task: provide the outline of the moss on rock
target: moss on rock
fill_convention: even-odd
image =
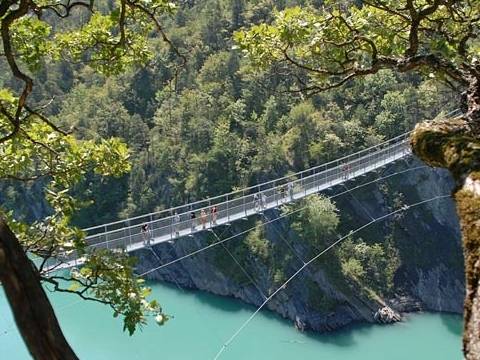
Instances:
[[[432,166],[447,168],[451,171],[457,183],[462,183],[467,175],[472,172],[480,170],[480,140],[472,135],[468,130],[467,123],[461,119],[456,119],[452,120],[439,122],[427,122],[417,125],[412,135],[411,142],[414,153],[420,158],[428,164]]]
[[[454,194],[461,225],[465,260],[466,288],[466,295],[464,307],[464,353],[466,359],[480,359],[480,191],[478,191],[480,179],[480,139],[471,133],[465,119],[459,118],[452,120],[437,122],[428,122],[417,125],[412,135],[411,142],[415,154],[430,165],[449,169],[457,184]]]

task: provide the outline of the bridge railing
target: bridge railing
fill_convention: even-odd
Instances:
[[[233,217],[237,218],[258,211],[268,203],[269,207],[282,205],[293,198],[298,198],[313,192],[322,185],[329,185],[358,175],[358,173],[371,171],[370,167],[377,167],[383,163],[391,161],[393,155],[400,157],[409,150],[408,142],[409,132],[369,148],[319,166],[278,179],[244,189],[162,211],[132,218],[96,227],[85,229],[88,233],[87,240],[90,250],[101,248],[126,248],[130,245],[141,243],[148,243],[152,238],[167,237],[173,240],[180,234],[191,233],[202,230],[215,224],[211,209],[215,206],[217,210],[216,217],[217,221],[228,222]],[[143,233],[141,228],[143,224],[148,224],[149,230]],[[175,220],[177,213],[181,221]],[[195,219],[190,218],[193,211]],[[206,214],[202,217],[202,209]]]
[[[327,168],[331,168],[336,166],[340,163],[347,162],[356,157],[361,157],[367,154],[372,153],[408,137],[411,132],[407,132],[394,138],[357,152],[303,171],[295,173],[276,179],[228,193],[193,202],[163,210],[133,217],[126,219],[83,229],[87,234],[87,236],[93,235],[119,229],[124,227],[128,224],[132,226],[151,222],[160,218],[171,216],[175,211],[178,213],[184,213],[193,209],[199,210],[215,203],[220,203],[224,202],[253,193],[273,188],[281,184],[285,184],[292,180],[314,174]]]

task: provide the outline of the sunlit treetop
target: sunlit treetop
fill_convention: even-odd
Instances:
[[[326,0],[320,9],[294,7],[276,13],[273,24],[261,24],[236,33],[235,38],[238,45],[254,64],[263,68],[274,65],[288,71],[297,78],[300,89],[313,93],[340,86],[355,77],[375,73],[382,69],[395,69],[399,71],[421,70],[449,83],[468,85],[480,76],[480,43],[479,39],[480,9],[478,1],[426,0],[363,0],[361,5],[347,5],[343,2]]]
[[[33,71],[39,68],[44,61],[54,61],[63,60],[86,63],[99,72],[106,74],[117,74],[136,64],[141,65],[146,64],[153,56],[148,40],[155,30],[168,43],[181,60],[185,60],[172,45],[165,33],[159,19],[161,15],[173,13],[176,7],[173,2],[162,0],[118,0],[111,3],[93,0],[87,1],[58,0],[54,1],[42,0],[5,0],[0,3],[1,37],[3,51],[0,55],[6,60],[14,76],[25,84],[20,95],[15,113],[8,113],[14,117],[14,125],[20,121],[21,111],[25,110],[26,99],[32,90],[33,82],[27,70]],[[3,105],[0,109],[5,112]]]

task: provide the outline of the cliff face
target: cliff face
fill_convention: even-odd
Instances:
[[[426,310],[462,313],[465,287],[463,258],[460,227],[453,200],[434,201],[410,210],[393,227],[395,245],[400,254],[401,264],[395,276],[396,301],[392,302],[401,310],[411,310],[418,308]],[[341,212],[361,223],[369,220],[370,216],[375,218],[384,214],[398,198],[404,204],[412,203],[432,198],[439,195],[450,194],[454,186],[453,180],[447,170],[428,168],[407,172],[390,178],[386,185],[368,187],[365,191],[359,190],[352,192],[353,196],[349,198],[342,197],[337,204]],[[378,175],[379,177],[425,165],[417,159],[410,159],[408,163],[400,162]],[[368,232],[368,236],[388,236],[388,230],[383,226],[383,234]]]
[[[403,217],[387,221],[361,233],[363,239],[374,237],[378,241],[390,236],[393,240],[400,259],[400,265],[394,276],[394,289],[388,297],[380,296],[371,290],[359,288],[348,283],[342,275],[338,264],[327,254],[309,267],[268,303],[268,308],[293,321],[298,328],[320,331],[332,330],[356,321],[374,322],[374,312],[387,304],[397,311],[429,310],[462,313],[464,293],[463,261],[458,221],[453,201],[449,199],[430,203],[409,210]],[[317,253],[303,244],[293,230],[289,228],[288,220],[281,220],[265,226],[265,236],[276,254],[274,264],[265,262],[244,250],[241,245],[245,238],[239,237],[149,274],[148,279],[171,282],[182,288],[197,289],[225,296],[231,296],[251,304],[258,305],[305,262]],[[447,172],[435,169],[423,168],[392,177],[387,180],[363,187],[334,198],[342,218],[340,232],[344,234],[376,217],[386,214],[399,202],[407,204],[450,193],[453,183]],[[192,252],[216,241],[212,234],[206,232],[200,234],[139,251],[135,255],[140,259],[136,270],[141,273]],[[367,178],[350,182],[344,187],[331,190],[327,195],[333,195],[380,177],[423,165],[417,159],[408,162],[401,162]],[[251,220],[217,230],[218,237],[224,238],[250,227],[255,223]],[[266,218],[275,218],[279,211],[273,210],[265,213]]]
[[[422,303],[424,308],[428,310],[448,312],[461,313],[463,309],[464,289],[464,281],[463,277],[453,275],[450,270],[443,262],[439,265],[429,270],[424,270],[420,269],[417,271],[418,277],[409,283],[411,285],[410,292],[413,297],[419,299]]]

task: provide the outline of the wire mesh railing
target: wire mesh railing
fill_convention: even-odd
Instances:
[[[87,229],[87,242],[91,250],[98,248],[128,248],[135,244],[148,245],[157,239],[170,240],[197,232],[247,216],[264,209],[275,207],[297,199],[370,171],[404,156],[409,152],[408,140],[409,132],[372,147],[316,167],[252,187],[229,193],[166,210]]]

